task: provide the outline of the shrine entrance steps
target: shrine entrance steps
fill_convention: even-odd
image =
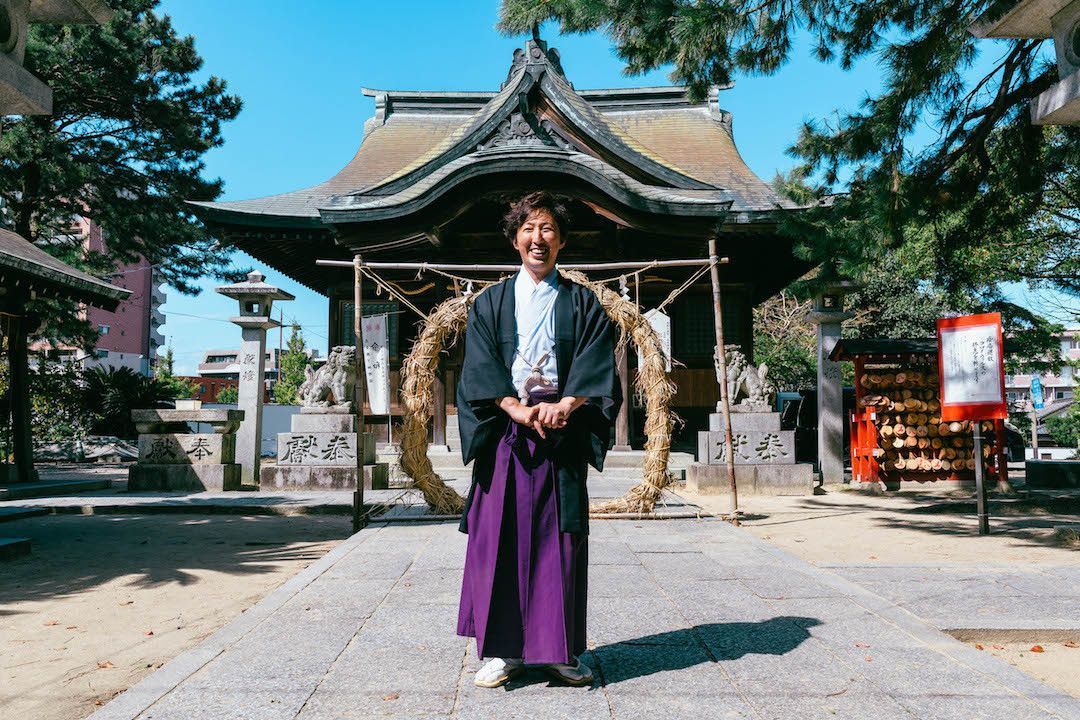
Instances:
[[[600,481],[624,481],[628,487],[641,480],[645,451],[637,450],[630,451],[609,451],[606,458],[604,471],[599,473],[590,468],[589,475],[589,482]],[[460,450],[450,449],[446,446],[431,445],[428,450],[428,456],[436,473],[446,481],[467,480],[471,478],[471,465],[467,466],[462,463]],[[397,465],[397,447],[383,446],[377,450],[378,461],[388,463],[391,469],[390,478],[390,487],[400,487],[408,480]],[[669,460],[669,470],[675,477],[677,481],[685,480],[686,470],[695,459],[693,455],[686,453],[671,452]]]

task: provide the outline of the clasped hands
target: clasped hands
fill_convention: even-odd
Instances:
[[[544,402],[531,406],[524,405],[518,398],[504,397],[499,401],[499,405],[509,416],[513,421],[534,429],[541,438],[546,438],[545,428],[550,429],[558,429],[564,427],[570,414],[584,402],[584,398],[580,399],[571,396],[567,396],[556,402]]]

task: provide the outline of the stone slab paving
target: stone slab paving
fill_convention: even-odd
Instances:
[[[352,490],[288,491],[127,492],[122,486],[51,497],[37,497],[6,501],[0,504],[0,513],[8,513],[22,517],[26,512],[57,514],[188,512],[192,513],[215,512],[292,515],[321,513],[352,514],[353,494]],[[385,490],[365,490],[365,504],[386,506],[389,517],[410,521],[427,519],[430,515],[419,489],[392,488]],[[590,498],[594,500],[621,497],[634,485],[640,482],[639,478],[590,478],[589,485]],[[665,491],[657,505],[656,515],[672,517],[689,516],[695,517],[704,514],[701,509],[672,492]],[[469,491],[469,480],[447,480],[447,485],[463,496]]]
[[[12,500],[89,492],[110,488],[113,482],[109,477],[98,474],[88,474],[84,476],[66,477],[51,477],[32,482],[16,483],[0,486],[0,501]]]
[[[1023,630],[1028,629],[1080,631],[1080,561],[1070,565],[1034,565],[1029,567],[949,564],[876,565],[872,566],[848,565],[822,566],[901,606],[938,628],[951,629]]]
[[[48,513],[47,509],[36,507],[10,507],[0,506],[0,522],[12,521],[34,516],[43,515]]]
[[[626,720],[637,718],[858,718],[889,719],[1080,718],[1080,703],[945,635],[888,600],[832,572],[812,566],[719,519],[657,521],[591,521],[587,663],[597,677],[591,688],[557,686],[535,668],[499,690],[475,688],[471,678],[479,665],[473,642],[454,633],[466,538],[452,521],[403,524],[377,523],[357,533],[197,647],[181,655],[94,714],[93,720],[394,718],[596,718]]]
[[[352,512],[352,491],[292,492],[248,492],[244,491],[208,492],[140,492],[132,493],[116,490],[103,490],[96,492],[57,497],[44,497],[4,502],[2,508],[38,508],[50,513],[75,513],[92,514],[96,512],[208,512],[214,511],[282,513],[326,512],[345,513]],[[367,501],[392,502],[402,491],[368,491],[365,496]]]

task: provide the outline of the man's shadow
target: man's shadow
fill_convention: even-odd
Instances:
[[[811,636],[808,629],[821,623],[815,618],[792,616],[779,616],[759,622],[710,623],[598,646],[582,654],[581,661],[592,669],[594,677],[593,687],[604,686],[661,672],[684,669],[703,663],[737,659],[747,654],[782,655],[791,651]],[[503,686],[507,691],[551,679],[539,669],[530,667],[528,671]]]

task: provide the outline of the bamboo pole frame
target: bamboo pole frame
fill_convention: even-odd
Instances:
[[[632,309],[633,318],[618,318],[626,309],[617,311],[613,304],[619,296],[580,274],[586,270],[619,270],[636,271],[653,268],[710,266],[719,348],[723,347],[723,333],[717,264],[730,262],[727,257],[719,258],[712,238],[707,258],[666,260],[559,264],[560,270],[571,273],[571,279],[593,289],[607,312],[621,329],[625,338],[639,344],[644,339],[649,352],[656,352],[659,347],[655,332],[643,318],[636,302],[623,302]],[[661,471],[662,477],[650,477],[649,461],[647,456],[645,480],[633,488],[622,498],[591,507],[591,514],[634,511],[649,514],[661,491],[671,480],[667,468],[672,420],[667,406],[674,393],[674,385],[667,379],[651,389],[641,389],[647,395],[655,395],[657,409],[663,417],[657,417],[645,451],[661,464],[651,475]],[[428,420],[430,384],[421,377],[415,380],[425,400],[407,414],[400,464],[422,491],[435,512],[460,512],[464,500],[435,474],[427,457],[426,425]],[[459,264],[403,262],[365,262],[358,253],[352,261],[318,259],[315,264],[326,267],[352,267],[354,271],[354,323],[357,346],[358,391],[362,394],[363,358],[360,318],[362,269],[411,271],[435,270],[447,272],[516,272],[521,264]],[[467,310],[467,298],[453,298],[438,306],[431,315],[440,315],[435,337],[427,339],[426,344],[435,346],[435,353],[429,352],[416,361],[412,352],[406,364],[412,363],[421,370],[412,373],[422,375],[443,348],[444,337],[440,333],[454,336],[464,328],[463,308]],[[726,384],[721,383],[725,421],[727,427],[729,471],[737,523],[737,505]],[[358,485],[354,527],[358,525],[363,496],[361,481]],[[358,396],[359,419],[358,428],[363,428],[363,394]],[[416,447],[406,441],[416,435]],[[409,420],[417,425],[410,435]],[[425,318],[426,327],[433,321],[430,315]]]
[[[376,270],[388,270],[417,271],[429,269],[450,272],[512,272],[520,269],[521,264],[458,264],[411,262],[381,262],[361,261],[359,254],[354,261],[316,259],[316,266],[352,268],[355,262],[360,262],[360,267]],[[565,270],[589,271],[602,270],[638,270],[653,268],[700,266],[708,261],[700,259],[689,259],[661,260],[649,262],[634,261],[618,262],[594,262],[559,264],[559,268]],[[727,263],[727,257],[718,261]]]
[[[725,436],[725,458],[729,481],[732,506],[732,523],[739,525],[739,510],[733,451],[733,436],[731,423],[730,404],[727,387],[727,367],[725,351],[721,293],[719,282],[718,263],[715,236],[708,239],[707,250],[710,265],[710,277],[713,297],[717,360],[721,376],[719,380],[721,400],[720,404]]]
[[[354,363],[356,376],[354,390],[354,409],[356,440],[356,469],[357,473],[356,488],[354,492],[353,523],[353,531],[357,532],[367,524],[367,517],[364,511],[365,455],[365,417],[364,406],[366,399],[366,377],[362,330],[362,284],[363,280],[361,255],[357,254],[351,264],[354,270],[354,316],[353,320],[355,353]]]

